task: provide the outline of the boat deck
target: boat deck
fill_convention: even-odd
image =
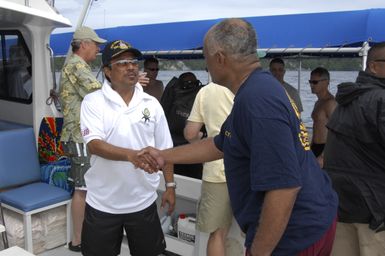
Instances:
[[[40,256],[79,256],[82,254],[79,252],[74,252],[70,251],[66,245],[64,245],[44,252],[40,254],[37,255]],[[125,256],[129,256],[130,254],[127,242],[125,239],[122,244],[121,250],[121,254],[119,255]]]
[[[82,254],[79,252],[74,252],[70,251],[66,245],[64,245],[44,252],[40,254],[37,255],[40,256],[79,256]],[[125,256],[129,256],[130,254],[126,238],[124,236],[121,249],[121,254],[119,255]],[[180,256],[180,255],[170,252],[166,251],[166,252],[165,256]]]

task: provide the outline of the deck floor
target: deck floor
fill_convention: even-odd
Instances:
[[[68,247],[69,246],[64,245],[44,252],[40,254],[37,255],[40,256],[80,256],[83,255],[79,252],[74,252],[69,250]],[[121,249],[121,256],[128,256],[130,255],[127,242],[125,238],[124,238]]]
[[[37,255],[39,256],[81,256],[81,253],[79,252],[73,252],[69,250],[67,246],[62,246],[46,251],[40,254]],[[130,254],[126,238],[124,237],[121,249],[121,256],[130,256]],[[169,252],[166,252],[165,256],[180,256],[180,255]]]

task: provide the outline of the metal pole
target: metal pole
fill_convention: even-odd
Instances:
[[[300,95],[301,85],[301,77],[302,61],[301,54],[297,55],[299,56],[299,60],[298,75],[298,82],[297,87],[299,95]]]
[[[368,52],[370,48],[369,44],[368,42],[364,42],[363,45],[361,52],[360,50],[360,55],[362,55],[362,70],[365,70],[366,68],[366,64],[367,60]]]
[[[84,0],[83,8],[78,20],[78,22],[76,26],[75,30],[83,25],[83,24],[85,20],[91,5],[92,5],[93,0]],[[67,61],[69,57],[72,53],[72,50],[70,45],[69,47],[64,64],[68,62]]]

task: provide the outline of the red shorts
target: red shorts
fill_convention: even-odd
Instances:
[[[321,239],[309,247],[299,253],[297,256],[329,256],[331,253],[335,236],[336,228],[337,218],[335,218],[330,227],[321,238]],[[245,256],[251,256],[251,255],[248,249],[245,254]]]

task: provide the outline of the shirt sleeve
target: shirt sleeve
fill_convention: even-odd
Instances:
[[[90,99],[92,97],[86,96],[83,101],[81,105],[80,121],[81,127],[81,132],[84,140],[86,144],[95,139],[105,140],[105,137],[103,123],[103,115],[101,103]]]
[[[189,116],[187,120],[190,121],[200,123],[204,123],[204,118],[202,114],[203,113],[202,108],[202,104],[203,90],[200,90],[197,94],[192,108]]]
[[[249,131],[250,135],[245,133],[247,140],[245,140],[250,150],[251,188],[256,191],[265,191],[277,189],[301,186],[301,182],[300,167],[296,152],[294,140],[294,136],[290,128],[288,123],[282,120],[276,119],[253,118],[251,120],[251,128]]]
[[[219,150],[223,152],[224,135],[225,128],[227,124],[228,121],[226,119],[224,123],[223,123],[219,134],[214,137],[214,143],[215,145],[218,149]]]
[[[281,87],[275,87],[275,92],[263,87],[257,96],[249,92],[242,94],[233,110],[235,118],[232,124],[233,136],[239,139],[242,161],[249,161],[251,189],[255,191],[266,191],[284,188],[302,186],[302,179],[300,162],[299,157],[300,146],[299,137],[299,120],[295,115],[289,102]]]

